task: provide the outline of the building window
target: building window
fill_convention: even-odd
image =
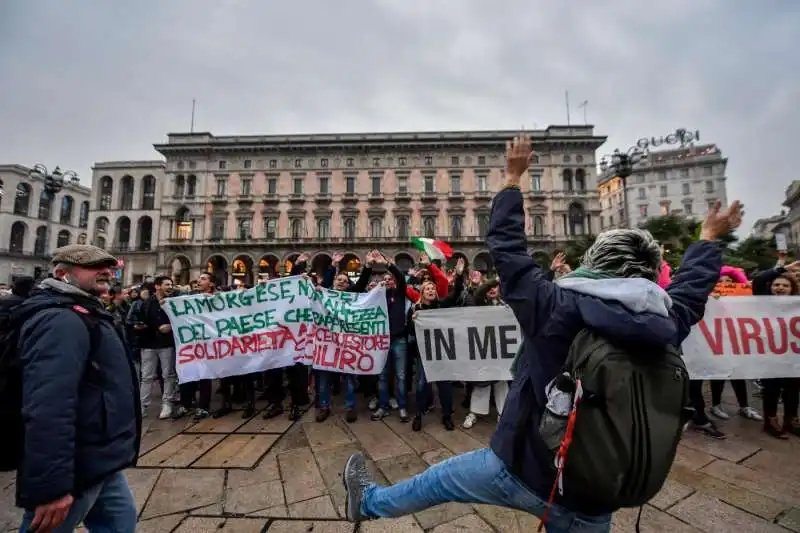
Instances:
[[[346,195],[356,195],[356,176],[346,176]]]
[[[408,176],[398,176],[397,180],[398,188],[398,194],[403,195],[408,195]]]
[[[297,158],[294,162],[294,168],[302,168],[302,159]]]
[[[297,240],[302,239],[304,235],[303,228],[303,219],[296,218],[291,220],[290,227],[291,234],[290,235],[292,239]]]
[[[660,196],[663,198],[668,196],[668,187],[665,185],[661,185],[660,188]]]
[[[294,178],[293,181],[293,194],[296,195],[302,195],[303,193],[303,182],[304,182],[303,178]]]
[[[195,175],[189,175],[186,182],[186,196],[189,198],[194,198],[196,193],[196,184],[197,180]]]
[[[659,181],[664,181],[667,179],[666,172],[662,171],[661,171],[656,174],[656,179]]]
[[[585,160],[584,159],[583,155],[577,155],[576,157],[576,161],[577,163],[581,163]]]
[[[644,188],[639,188],[638,191],[638,198],[642,200],[646,199],[647,198],[646,189]]]
[[[436,228],[436,217],[432,216],[423,216],[423,231],[424,237],[431,238],[435,238]]]
[[[711,176],[713,173],[713,167],[711,166],[704,166],[703,169],[703,176]]]
[[[662,204],[661,205],[660,210],[660,214],[661,216],[665,216],[669,215],[669,205],[666,203]]]
[[[277,160],[275,159],[270,159],[268,165],[270,169],[276,169],[277,167]]]
[[[216,218],[212,220],[211,237],[212,240],[220,240],[224,239],[225,235],[225,230],[226,220],[223,218]]]
[[[568,218],[570,235],[585,235],[585,219],[586,219],[584,207],[578,203],[574,203],[568,207]]]
[[[322,176],[320,177],[319,178],[319,193],[325,195],[329,194],[329,178],[326,176]]]
[[[543,217],[539,215],[534,215],[532,222],[533,235],[538,237],[544,236],[544,221]]]
[[[689,176],[689,169],[680,169],[680,177],[683,178],[688,178]]]
[[[43,189],[40,195],[39,204],[38,214],[38,218],[42,220],[49,220],[51,212],[51,202],[52,204],[51,196]]]
[[[237,224],[237,239],[242,240],[247,240],[251,238],[251,220],[248,216],[248,218],[242,218],[238,219]]]
[[[687,195],[691,194],[691,185],[688,183],[683,183],[682,186],[682,191],[683,195]]]
[[[450,187],[451,193],[456,194],[456,195],[461,194],[461,178],[460,174],[454,174],[450,176]]]
[[[216,181],[216,197],[224,197],[226,194],[227,179],[223,178],[218,178]]]
[[[227,166],[227,162],[223,160],[222,160],[218,162],[218,169],[221,170],[226,170]]]
[[[251,195],[251,191],[252,179],[250,178],[243,178],[241,181],[241,186],[240,195],[247,197]]]
[[[264,217],[265,238],[269,240],[276,240],[278,236],[278,219],[274,217]]]
[[[267,194],[271,196],[273,196],[277,194],[277,178],[275,177],[269,177],[267,180]]]
[[[196,169],[196,161],[189,161],[188,166],[189,169],[192,170]]]
[[[407,164],[407,158],[403,156],[404,157],[399,157],[398,162],[400,167],[401,166],[406,166]]]
[[[373,175],[370,177],[371,181],[371,193],[373,196],[377,196],[381,194],[381,175]]]
[[[489,222],[489,214],[479,214],[477,217],[478,232],[478,236],[482,238],[486,237],[488,232]]]
[[[113,179],[109,176],[105,176],[101,179],[100,186],[100,192],[98,206],[99,210],[111,210],[113,191]],[[17,201],[23,196],[28,202],[29,193],[21,195],[17,191]],[[21,213],[16,209],[18,202],[15,202],[15,214],[28,214],[26,206],[25,212]]]
[[[648,215],[648,207],[647,205],[643,205],[639,207],[639,213],[640,217],[646,218]]]
[[[178,161],[176,166],[178,170],[183,170],[184,168],[184,162],[182,161]]]
[[[352,158],[347,158],[346,161],[346,166],[349,167],[353,167],[354,165],[354,159]]]
[[[317,237],[322,240],[326,240],[330,238],[330,218],[319,218],[317,221]]]
[[[328,168],[328,160],[327,158],[323,158],[320,160],[320,164],[321,168]]]
[[[478,156],[477,160],[478,164],[479,165],[483,166],[486,165],[486,156],[481,156],[483,155],[479,156]]]
[[[375,217],[370,219],[370,237],[374,239],[383,238],[383,219]]]
[[[246,159],[243,163],[244,169],[251,169],[252,167],[252,160]]]
[[[378,157],[374,157],[373,160],[373,166],[375,167],[379,167],[380,165],[380,158]]]
[[[535,154],[534,154],[532,158],[532,164],[539,164],[540,160],[539,156]]]
[[[435,180],[433,175],[425,175],[424,178],[424,193],[430,194],[435,192]]]
[[[564,155],[563,158],[563,162],[566,163],[570,163],[571,161],[571,157],[568,155]]]
[[[716,199],[712,199],[707,201],[707,207],[709,210],[713,208],[716,204]]]
[[[683,204],[683,210],[685,215],[692,215],[693,213],[693,204],[689,202]]]
[[[450,218],[451,238],[456,239],[461,239],[463,236],[463,215],[452,215]]]
[[[397,237],[401,239],[408,239],[410,236],[410,222],[408,217],[404,216],[397,217]]]
[[[714,191],[714,182],[711,180],[706,180],[705,183],[705,192],[708,193],[713,193]]]
[[[644,175],[636,175],[635,180],[636,183],[638,184],[642,184],[644,183],[646,179]]]
[[[455,166],[459,165],[459,156],[452,156],[451,159],[451,165]]]
[[[72,217],[74,200],[70,195],[67,195],[62,198],[60,213],[60,224],[71,225],[72,221]],[[2,198],[0,195],[0,201]]]
[[[585,170],[581,168],[575,170],[574,181],[575,190],[581,192],[585,191],[586,187]]]
[[[348,217],[344,219],[343,226],[343,238],[346,240],[351,241],[356,238],[356,219],[353,217]]]
[[[562,173],[563,190],[567,192],[573,192],[573,174],[571,169],[564,169]],[[564,156],[567,157],[569,156]]]
[[[479,174],[477,177],[477,192],[484,192],[488,191],[488,178],[486,174]]]
[[[424,160],[426,166],[432,166],[433,162],[432,161],[432,156],[425,156]]]
[[[540,171],[535,171],[531,173],[531,190],[537,192],[542,190],[541,186],[542,172]]]

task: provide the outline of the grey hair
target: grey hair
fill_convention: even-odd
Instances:
[[[662,257],[661,249],[659,244],[650,232],[640,229],[616,229],[601,233],[584,255],[581,266],[616,277],[643,278],[656,282],[661,267]]]
[[[55,277],[57,271],[69,271],[72,267],[72,265],[65,263],[57,263],[52,269],[52,273]]]

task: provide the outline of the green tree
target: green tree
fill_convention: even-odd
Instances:
[[[597,238],[593,235],[590,235],[571,242],[566,246],[564,251],[566,258],[566,263],[570,265],[572,268],[576,268],[580,264],[584,254]]]

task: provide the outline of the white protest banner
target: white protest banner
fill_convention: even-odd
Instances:
[[[693,330],[682,346],[687,367],[692,379],[756,379],[780,377],[800,377],[800,298],[786,297],[740,296],[709,299],[704,318]],[[519,326],[511,310],[503,307],[480,307],[422,311],[418,312],[415,328],[421,356],[428,381],[486,381],[510,379],[509,368],[519,344]]]
[[[184,296],[167,299],[162,306],[170,319],[176,346],[176,368],[180,383],[247,374],[302,363],[321,370],[362,375],[378,375],[384,366],[389,348],[389,328],[384,287],[362,294],[317,288],[302,275],[271,280],[247,290]]]
[[[512,377],[510,370],[520,342],[519,325],[510,309],[499,306],[489,306],[419,311],[415,321],[415,334],[426,377],[429,382],[442,381],[510,381]]]

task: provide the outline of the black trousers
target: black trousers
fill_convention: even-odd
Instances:
[[[308,389],[309,367],[301,364],[296,364],[282,369],[274,369],[270,370],[265,373],[265,397],[269,404],[282,404],[286,396],[286,391],[283,384],[283,371],[287,373],[289,394],[293,406],[304,406],[309,404]]]
[[[765,418],[773,418],[777,416],[779,400],[782,398],[784,405],[784,423],[798,417],[798,403],[800,403],[800,378],[773,378],[771,379],[762,379],[761,382],[763,388],[762,393],[763,409]]]
[[[705,404],[703,396],[703,380],[691,380],[689,387],[690,405],[695,410],[692,420],[694,424],[701,426],[710,422],[705,411]]]
[[[195,395],[199,392],[199,396],[197,406],[201,409],[208,411],[210,409],[211,395],[211,380],[200,380],[179,385],[180,395],[180,402],[182,406],[188,410],[192,408],[195,399]]]
[[[747,386],[745,380],[729,380],[733,389],[738,403],[741,408],[748,407],[749,403],[747,395]],[[711,380],[710,384],[712,399],[712,405],[720,405],[722,395],[726,381],[724,380]]]

